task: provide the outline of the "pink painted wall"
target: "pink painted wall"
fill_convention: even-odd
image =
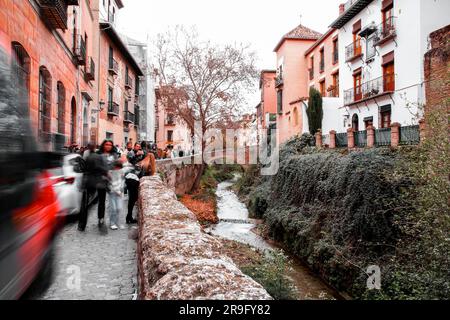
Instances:
[[[325,78],[325,89],[329,89],[329,86],[333,84],[332,74],[339,70],[339,62],[333,64],[333,38],[339,34],[338,30],[334,30],[336,31],[331,32],[327,37],[316,43],[315,48],[305,56],[305,61],[307,65],[307,68],[305,72],[308,79],[309,84],[307,89],[312,86],[319,90],[320,86],[320,81]],[[324,60],[325,64],[323,72],[320,72],[320,52],[321,48],[324,48]],[[311,62],[310,60],[313,55],[314,57],[314,78],[311,80],[309,80],[309,73],[308,69],[311,68]],[[326,92],[327,97],[332,92]]]
[[[303,125],[302,126],[303,119],[302,108],[301,102],[295,104],[294,102],[308,95],[308,79],[306,71],[308,66],[304,57],[305,52],[310,48],[315,41],[313,40],[293,40],[287,39],[280,47],[277,52],[277,68],[281,59],[283,59],[283,75],[284,85],[278,88],[283,90],[283,103],[282,114],[278,114],[277,119],[277,126],[279,134],[279,142],[283,143],[294,135],[302,133]],[[294,109],[297,108],[298,118],[296,122],[293,118]]]
[[[266,129],[267,125],[265,122],[267,113],[271,113],[276,114],[277,110],[277,100],[275,86],[275,82],[276,72],[263,71],[261,77],[262,77],[261,96],[262,100],[261,101],[261,117],[260,121],[262,128]]]

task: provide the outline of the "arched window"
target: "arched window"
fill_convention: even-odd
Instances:
[[[352,118],[352,127],[355,131],[359,131],[359,118],[357,114],[354,114]]]
[[[50,142],[51,136],[51,84],[52,80],[49,72],[45,66],[41,66],[39,72],[39,125],[38,123],[39,136],[42,142]]]
[[[76,125],[77,109],[75,97],[72,97],[71,106],[70,125],[70,140],[71,144],[76,144]]]
[[[57,85],[57,117],[58,129],[58,133],[64,135],[65,133],[65,88],[62,82],[58,82]]]
[[[295,107],[293,111],[294,122],[294,126],[298,126],[299,122],[299,116],[297,107]]]
[[[28,100],[29,96],[29,92],[30,84],[29,86],[30,72],[30,58],[28,54],[24,48],[21,44],[17,42],[12,42],[12,52],[13,80],[16,88],[21,88],[17,91],[24,94],[21,98]]]

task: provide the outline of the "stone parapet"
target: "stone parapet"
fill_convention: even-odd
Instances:
[[[164,183],[159,176],[142,178],[140,189],[139,208],[138,268],[139,278],[139,295],[141,299],[150,300],[205,300],[213,299],[236,300],[263,300],[271,298],[264,288],[249,277],[243,274],[230,258],[224,255],[220,240],[203,232],[193,213],[178,201],[173,190]]]

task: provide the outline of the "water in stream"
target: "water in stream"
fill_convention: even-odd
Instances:
[[[251,230],[256,227],[256,221],[249,218],[249,213],[245,204],[241,202],[237,196],[230,188],[237,182],[238,175],[232,180],[223,182],[218,185],[216,193],[217,197],[218,215],[220,222],[211,229],[211,233],[217,236],[247,244],[260,250],[272,250],[277,247],[269,243]],[[292,262],[292,270],[288,276],[291,278],[298,292],[299,299],[335,299],[339,296],[297,259],[290,258]]]

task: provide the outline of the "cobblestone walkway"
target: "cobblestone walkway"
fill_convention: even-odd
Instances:
[[[102,230],[98,229],[97,204],[90,209],[88,224],[85,233],[78,232],[76,223],[66,226],[56,240],[56,246],[54,270],[54,278],[47,292],[33,299],[54,300],[130,300],[136,297],[136,243],[134,239],[137,232],[137,227],[129,227],[125,225],[125,212],[127,204],[124,200],[124,209],[120,217],[120,223],[124,225],[126,229],[114,231],[109,228],[108,203],[106,214],[106,227]],[[76,278],[79,273],[80,277]]]

